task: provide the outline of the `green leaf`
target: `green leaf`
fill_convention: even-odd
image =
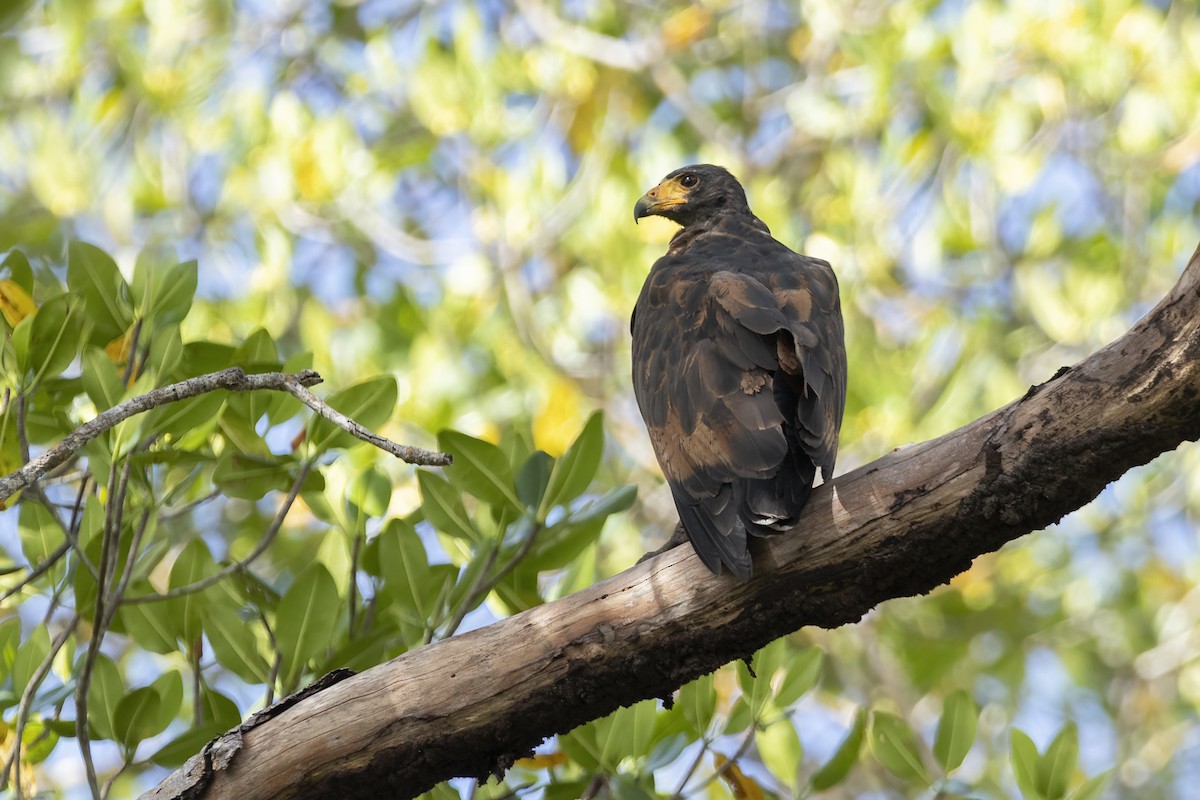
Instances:
[[[397,399],[397,387],[395,379],[389,376],[380,376],[331,394],[326,401],[332,407],[369,429],[374,429],[386,422],[394,410]],[[318,417],[312,421],[308,439],[318,451],[340,447],[349,447],[359,441],[329,421]]]
[[[9,279],[14,281],[28,294],[32,295],[34,290],[34,281],[32,269],[29,261],[22,251],[14,249],[0,263],[0,279]]]
[[[47,759],[59,741],[59,735],[42,720],[32,719],[27,723],[24,733],[28,743],[23,757],[28,764],[39,764]]]
[[[174,653],[178,648],[177,640],[184,635],[182,621],[175,618],[171,612],[170,602],[149,602],[122,605],[117,613],[117,620],[121,629],[141,647],[152,652],[164,655]],[[133,596],[154,593],[152,588],[146,581],[135,581],[130,585],[129,594]]]
[[[422,499],[422,509],[427,520],[439,530],[450,536],[472,542],[478,542],[480,537],[465,509],[459,491],[451,483],[435,473],[424,469],[416,471]]]
[[[39,625],[33,630],[28,638],[18,649],[12,667],[12,686],[14,691],[18,696],[23,692],[41,663],[49,653],[51,643],[48,629],[43,625]]]
[[[378,537],[379,560],[386,587],[403,607],[411,610],[408,622],[424,625],[434,617],[439,599],[449,596],[449,588],[458,574],[458,569],[450,565],[430,566],[422,540],[413,528],[402,520],[394,519],[389,521]]]
[[[171,769],[181,766],[191,757],[197,754],[206,743],[227,730],[218,723],[208,722],[197,728],[192,728],[176,737],[149,758],[157,765]]]
[[[99,412],[105,410],[118,404],[124,396],[125,388],[121,377],[112,361],[100,348],[90,347],[84,350],[82,358],[82,383],[85,391]]]
[[[88,692],[88,720],[90,727],[98,738],[110,739],[114,738],[114,721],[116,708],[125,693],[119,669],[111,659],[102,654],[98,654],[93,665]]]
[[[241,720],[241,715],[236,703],[228,697],[206,685],[202,689],[202,705],[201,712],[202,726],[206,727],[210,723],[222,732],[240,724]]]
[[[776,701],[782,707],[790,706],[816,685],[820,677],[823,660],[823,653],[819,647],[809,647],[794,654],[787,652],[784,662],[784,677],[780,685]]]
[[[568,450],[555,464],[538,510],[538,520],[544,520],[549,510],[556,505],[565,505],[583,493],[591,483],[598,469],[604,446],[603,415],[598,411],[591,415],[580,434]]]
[[[134,749],[140,741],[153,735],[158,720],[159,694],[154,687],[142,687],[131,692],[119,701],[114,712],[113,725],[114,738],[128,749]]]
[[[223,667],[249,683],[268,683],[270,670],[259,649],[258,639],[254,631],[228,604],[214,603],[205,607],[202,613],[204,629],[217,661]]]
[[[347,493],[347,499],[364,514],[370,517],[379,517],[386,513],[391,498],[393,486],[387,475],[375,468],[368,468],[359,474],[351,484]]]
[[[226,450],[219,459],[214,469],[212,478],[214,485],[229,497],[258,501],[274,490],[284,491],[289,490],[296,478],[288,474],[290,468],[295,466],[294,460],[287,458],[259,458]]]
[[[920,753],[915,735],[904,720],[892,714],[877,711],[872,713],[869,739],[873,755],[886,768],[898,777],[911,782],[928,785],[929,781]]]
[[[63,542],[62,529],[57,526],[47,509],[39,503],[20,503],[18,515],[18,527],[22,551],[29,563],[34,566],[41,565]]]
[[[1048,747],[1045,753],[1040,757],[1037,767],[1037,787],[1040,794],[1047,800],[1057,800],[1065,796],[1077,761],[1078,753],[1078,732],[1074,722],[1065,725]]]
[[[860,708],[851,727],[833,755],[812,777],[811,784],[814,791],[823,791],[836,785],[844,779],[858,758],[866,729],[867,715],[865,709]]]
[[[454,464],[446,469],[451,482],[464,491],[496,507],[507,506],[519,514],[523,507],[515,492],[514,477],[510,466],[502,451],[494,445],[456,431],[443,431],[438,436],[439,449],[453,456]]]
[[[1019,789],[1026,800],[1046,800],[1037,786],[1039,759],[1036,747],[1028,735],[1013,726],[1010,732],[1010,758],[1015,778]]]
[[[709,673],[681,687],[676,704],[691,727],[696,737],[704,737],[714,715],[717,700],[713,674]]]
[[[92,342],[102,346],[124,333],[133,321],[129,301],[129,289],[114,260],[106,253],[93,245],[77,241],[70,244],[68,252],[67,284],[70,290],[82,296],[89,320],[93,327]]]
[[[149,353],[146,364],[148,369],[158,377],[160,383],[167,383],[167,376],[172,375],[182,360],[184,349],[178,325],[171,325],[154,332],[150,337]]]
[[[793,788],[796,784],[803,753],[803,749],[797,732],[790,718],[784,717],[762,729],[756,730],[755,741],[762,762],[773,775],[786,787]]]
[[[1110,779],[1112,771],[1108,770],[1086,781],[1070,795],[1070,800],[1098,800]]]
[[[516,481],[517,498],[528,508],[536,508],[544,497],[555,463],[554,459],[543,451],[539,450],[531,454],[517,472]]]
[[[30,369],[43,378],[57,376],[66,369],[78,354],[82,341],[83,308],[76,298],[68,294],[63,294],[46,301],[33,317],[29,337],[28,356]]]
[[[169,588],[173,590],[192,585],[217,572],[218,568],[209,551],[208,546],[200,539],[196,538],[189,541],[180,552],[172,566],[168,582]],[[170,604],[173,616],[182,624],[182,638],[189,645],[200,636],[202,628],[201,612],[207,603],[206,595],[208,591],[192,592],[165,602]]]
[[[0,622],[0,684],[3,684],[12,673],[12,669],[20,643],[21,625],[19,617],[14,615]]]
[[[212,431],[217,425],[221,408],[226,399],[224,392],[211,392],[187,400],[162,406],[148,413],[145,430],[178,442],[195,431]]]
[[[965,691],[960,690],[953,693],[946,698],[941,719],[938,726],[933,749],[935,756],[947,775],[959,767],[971,748],[976,735],[978,708]]]
[[[624,758],[637,758],[648,755],[651,746],[657,713],[657,700],[646,700],[619,709],[611,715],[593,723],[596,727],[596,741],[600,748],[599,760],[602,767],[614,772]]]
[[[158,677],[151,685],[157,692],[159,696],[159,701],[153,727],[148,735],[152,736],[160,733],[165,730],[175,718],[181,708],[183,696],[183,683],[181,673],[176,669],[171,669]]]
[[[727,735],[740,733],[755,721],[751,708],[744,695],[736,700],[731,708],[722,733]]]
[[[195,260],[162,267],[167,260],[160,254],[148,250],[141,253],[135,263],[130,289],[133,304],[142,318],[152,322],[152,327],[157,329],[183,320],[191,306],[197,286],[198,270]]]
[[[612,515],[626,510],[632,506],[637,496],[637,486],[630,485],[611,490],[598,498],[591,501],[570,515],[571,524],[581,525],[588,522],[603,520]]]
[[[325,567],[319,562],[312,564],[300,574],[282,598],[276,613],[276,639],[285,665],[283,685],[288,688],[295,685],[308,661],[332,643],[332,634],[340,609],[340,601],[334,580]]]
[[[755,719],[760,720],[766,705],[774,696],[772,681],[773,677],[783,664],[787,643],[785,638],[780,637],[755,653],[751,661],[752,669],[743,661],[737,662],[736,667],[739,685]]]

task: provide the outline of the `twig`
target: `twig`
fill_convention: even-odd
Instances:
[[[15,767],[13,783],[17,800],[22,797],[20,774],[21,767],[20,750],[30,704],[37,689],[45,678],[50,669],[54,659],[74,630],[80,619],[79,615],[75,615],[70,622],[54,639],[47,654],[41,662],[22,691],[17,714],[13,744],[13,748],[0,774],[0,788],[4,785],[10,770]]]
[[[349,597],[348,602],[348,639],[354,639],[356,623],[357,589],[357,572],[362,540],[362,536],[355,534],[353,541],[348,582]]]
[[[476,601],[488,595],[531,551],[542,526],[535,522],[520,549],[485,585],[480,585],[482,578],[494,563],[498,554],[498,548],[492,551],[489,557],[489,562],[481,572],[472,589],[468,593],[455,616],[443,634],[443,638],[449,638],[457,629]]]
[[[71,547],[71,542],[68,540],[59,545],[44,561],[34,568],[23,578],[10,588],[0,594],[0,603],[19,591],[26,585],[35,580],[54,566],[57,562]],[[14,571],[22,568],[16,567]]]
[[[311,393],[302,382],[289,375],[275,372],[287,379],[282,386],[261,388],[278,388],[291,394],[317,413],[340,427],[352,435],[377,447],[399,458],[407,463],[428,466],[449,466],[452,462],[452,457],[448,454],[400,444],[367,430],[363,426],[334,409]],[[253,375],[246,378],[257,378],[262,376]],[[313,375],[317,374],[305,371]]]
[[[200,506],[221,496],[221,489],[215,489],[202,497],[179,506],[175,508],[164,509],[159,512],[158,517],[159,521],[164,521],[176,518],[192,511]]]
[[[228,576],[242,570],[264,553],[280,529],[284,520],[299,494],[313,464],[313,460],[308,460],[303,463],[289,492],[268,529],[254,549],[248,556],[225,567],[216,573],[197,582],[159,593],[140,595],[120,599],[122,604],[134,604],[163,601],[199,592],[219,582]]]
[[[702,762],[705,755],[709,750],[710,746],[710,742],[706,739],[701,740],[702,745],[689,767],[685,772],[676,789],[668,800],[682,800],[683,796],[683,792],[687,784],[691,779]]]
[[[0,479],[0,504],[16,492],[34,483],[50,470],[63,463],[93,439],[126,419],[157,407],[221,389],[232,391],[251,391],[268,390],[288,392],[313,410],[353,435],[378,447],[409,463],[431,466],[448,466],[453,459],[446,454],[399,444],[369,431],[330,407],[306,389],[323,381],[315,371],[307,370],[292,374],[278,372],[248,375],[238,366],[192,378],[139,395],[102,412],[93,419],[79,427],[60,442],[35,459],[30,460],[20,469]],[[18,396],[18,414],[23,415],[22,400]]]

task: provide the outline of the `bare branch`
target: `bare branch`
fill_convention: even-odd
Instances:
[[[352,435],[377,447],[408,463],[426,466],[449,466],[452,462],[451,455],[406,445],[401,445],[366,429],[358,423],[334,409],[311,393],[303,383],[294,380],[286,382],[282,387],[264,387],[268,388],[279,388],[290,393],[318,414],[337,425]],[[254,375],[247,378],[256,378],[261,376]]]
[[[938,439],[902,448],[815,489],[792,534],[753,540],[755,576],[746,583],[709,574],[690,547],[678,547],[582,591],[487,626],[415,650],[310,694],[262,724],[228,733],[146,795],[147,800],[203,795],[210,800],[264,800],[287,797],[328,798],[412,797],[451,777],[484,777],[505,770],[542,740],[639,700],[666,696],[683,684],[805,625],[832,627],[852,622],[886,599],[925,593],[970,567],[972,559],[1026,533],[1044,528],[1087,502],[1123,473],[1200,436],[1200,249],[1171,293],[1121,338],[992,413]]]
[[[353,435],[386,451],[409,463],[431,466],[447,466],[452,459],[446,454],[398,444],[369,431],[330,407],[306,389],[323,381],[315,371],[305,370],[295,374],[267,373],[248,375],[239,366],[227,369],[192,378],[154,390],[126,401],[103,412],[71,433],[59,443],[11,474],[0,479],[0,504],[14,493],[33,484],[42,476],[64,462],[98,436],[128,418],[166,404],[180,401],[218,390],[239,391],[285,391],[296,397],[316,412]],[[22,411],[18,396],[18,414]]]

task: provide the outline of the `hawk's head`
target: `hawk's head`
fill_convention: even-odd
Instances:
[[[635,222],[643,217],[654,215],[665,217],[685,227],[706,221],[715,216],[731,212],[750,213],[745,193],[737,179],[727,170],[718,166],[701,164],[683,167],[671,173],[639,199],[634,210]]]

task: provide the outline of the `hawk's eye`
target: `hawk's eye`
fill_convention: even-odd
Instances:
[[[682,176],[679,181],[680,185],[686,188],[690,188],[698,184],[698,179],[696,175],[688,173]]]

